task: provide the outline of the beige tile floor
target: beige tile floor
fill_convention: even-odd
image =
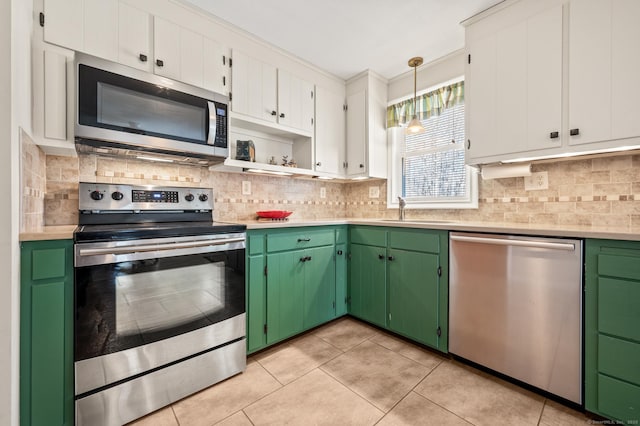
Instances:
[[[590,424],[594,422],[583,414],[512,384],[386,333],[352,318],[343,318],[250,357],[245,372],[184,399],[132,423],[137,426],[288,425],[533,425],[557,426]]]

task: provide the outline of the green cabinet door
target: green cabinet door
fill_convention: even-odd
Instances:
[[[388,249],[389,288],[389,328],[396,332],[414,340],[438,348],[438,301],[439,275],[438,277],[439,255],[433,254],[394,249]]]
[[[342,243],[336,245],[336,257],[335,266],[336,276],[335,280],[336,296],[335,298],[336,302],[335,316],[339,317],[347,314],[348,309],[347,288],[348,277],[347,262],[347,243]]]
[[[73,350],[73,242],[69,240],[47,241],[27,242],[21,243],[20,343],[20,425],[74,425]]]
[[[266,293],[267,307],[267,328],[266,343],[271,344],[299,333],[303,330],[304,308],[304,282],[305,250],[296,250],[281,253],[269,254],[267,258],[267,289]]]
[[[265,257],[261,255],[259,256],[250,256],[247,258],[246,283],[247,339],[247,351],[250,353],[263,348],[266,344],[266,336],[264,331],[264,327],[266,323],[266,287],[265,264]]]
[[[386,249],[382,247],[355,244],[350,247],[349,286],[350,314],[354,316],[386,328]]]
[[[308,329],[329,321],[335,317],[335,304],[336,296],[334,250],[334,246],[325,246],[305,250],[304,254],[307,260],[303,264],[304,274],[304,328]]]

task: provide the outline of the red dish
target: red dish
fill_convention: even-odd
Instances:
[[[280,219],[285,218],[291,215],[293,213],[290,211],[273,210],[271,211],[261,211],[257,212],[258,217],[263,218]]]

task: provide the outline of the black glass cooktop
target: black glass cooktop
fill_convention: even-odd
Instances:
[[[246,226],[238,224],[206,221],[207,222],[169,222],[147,223],[123,224],[101,224],[79,225],[74,232],[74,242],[91,242],[144,239],[153,238],[165,238],[200,235],[234,233],[246,231]]]

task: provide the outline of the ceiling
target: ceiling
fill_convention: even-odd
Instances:
[[[387,0],[324,0],[320,1],[282,0],[182,0],[196,6],[316,66],[346,80],[368,68],[389,79],[412,69],[406,64],[411,57],[422,56],[426,64],[464,46],[464,30],[460,22],[497,3],[502,0],[404,0],[395,2]]]

